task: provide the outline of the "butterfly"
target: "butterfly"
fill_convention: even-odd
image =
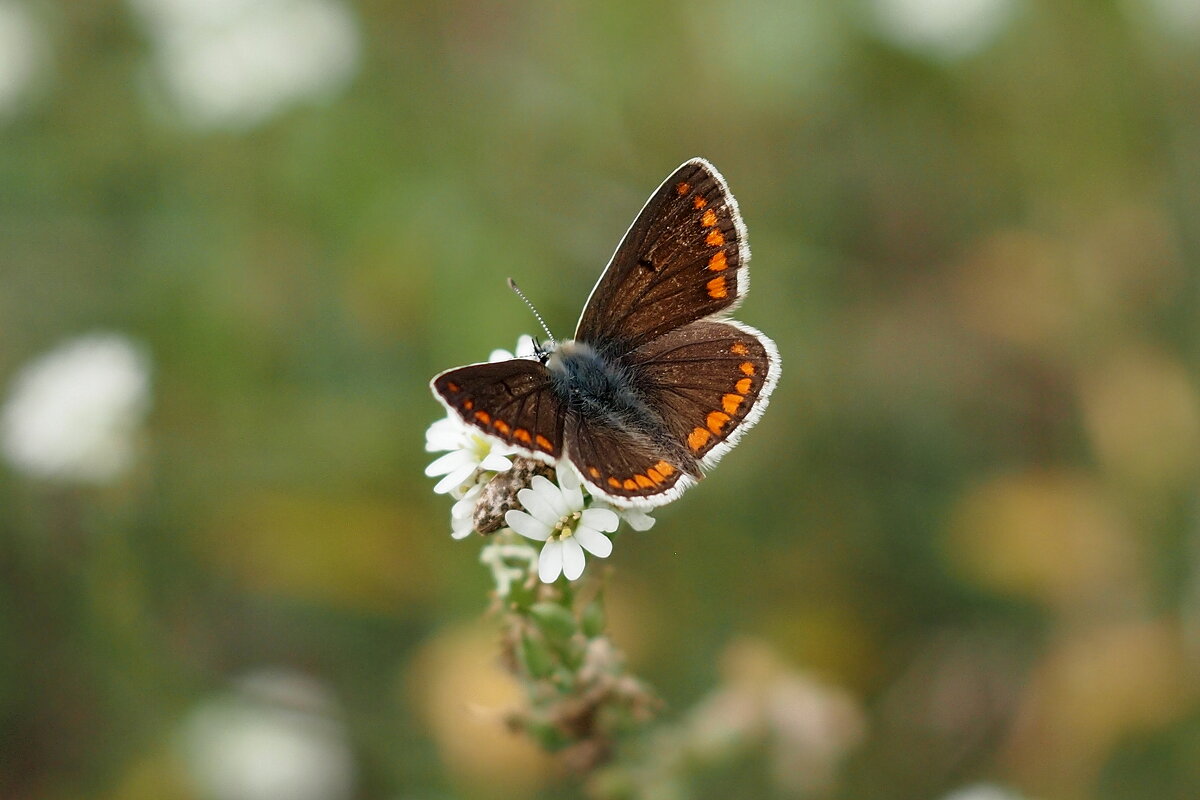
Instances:
[[[721,174],[705,159],[694,158],[681,165],[655,190],[622,239],[585,304],[573,340],[538,349],[536,357],[467,365],[440,373],[430,382],[434,396],[471,427],[545,463],[569,459],[592,494],[619,506],[658,506],[673,500],[702,477],[762,415],[781,370],[776,343],[754,328],[726,317],[747,294],[750,250],[737,204]]]

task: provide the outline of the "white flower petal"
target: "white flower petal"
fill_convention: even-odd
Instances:
[[[558,466],[556,472],[558,485],[565,491],[579,488],[581,484],[578,474],[568,462],[564,462]]]
[[[557,471],[558,482],[563,500],[571,512],[577,511],[583,508],[583,496],[578,476],[574,469],[568,464],[563,464]]]
[[[514,359],[514,354],[507,350],[500,348],[494,350],[489,354],[488,361],[491,363],[510,360]]]
[[[612,551],[612,543],[610,539],[599,532],[589,527],[581,526],[575,532],[574,537],[585,550],[595,556],[602,558],[609,556]]]
[[[430,477],[448,474],[466,464],[475,464],[471,454],[462,450],[456,450],[437,458],[425,468],[425,476]]]
[[[551,528],[523,511],[515,510],[508,510],[505,515],[505,520],[508,526],[521,535],[537,541],[544,541],[550,536]]]
[[[562,573],[570,580],[576,580],[583,572],[585,564],[585,558],[583,550],[576,538],[572,537],[561,541]]]
[[[485,456],[480,462],[479,467],[485,470],[499,472],[509,470],[512,466],[512,461],[505,456],[497,452],[492,452]]]
[[[526,334],[522,334],[518,339],[514,353],[515,358],[533,358],[536,354],[535,345],[532,337]]]
[[[623,510],[620,515],[634,531],[646,531],[653,527],[657,521],[647,513],[633,508]]]
[[[557,517],[567,516],[571,511],[564,501],[562,491],[553,483],[543,476],[537,475],[531,479],[531,488],[547,501],[553,509]]]
[[[563,549],[562,542],[556,541],[547,541],[541,551],[538,564],[539,578],[545,583],[553,583],[563,570]]]
[[[463,445],[464,426],[455,418],[447,417],[436,421],[426,430],[426,451],[433,452],[460,449]]]
[[[583,511],[581,515],[581,524],[585,525],[600,531],[612,532],[616,530],[619,525],[619,518],[617,514],[609,509],[592,507]]]
[[[473,518],[469,516],[464,518],[452,519],[452,528],[451,535],[453,539],[460,540],[470,535],[474,531]]]
[[[466,496],[459,500],[452,506],[451,513],[451,518],[454,520],[472,518],[477,496]]]
[[[448,493],[466,481],[475,473],[476,465],[472,462],[457,468],[452,472],[445,476],[434,488],[434,492],[440,494]]]
[[[561,515],[557,513],[548,500],[536,491],[526,488],[518,491],[517,497],[523,508],[541,522],[549,526],[553,526],[561,519]]]

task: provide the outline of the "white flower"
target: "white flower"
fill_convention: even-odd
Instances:
[[[433,489],[438,494],[451,493],[459,489],[467,489],[474,481],[477,471],[499,472],[511,469],[512,461],[507,457],[514,452],[510,447],[490,440],[453,417],[447,417],[432,423],[426,434],[426,448],[427,452],[450,451],[429,464],[425,471],[426,477],[444,476]]]
[[[344,87],[357,69],[360,45],[356,22],[350,10],[338,0],[129,0],[145,21],[155,45],[155,57],[164,84],[172,100],[188,121],[201,128],[245,128],[255,126],[299,101],[330,96]]]
[[[968,56],[982,50],[1000,36],[1015,16],[1021,0],[873,0],[876,25],[880,34],[898,46],[933,56],[951,60]]]
[[[325,687],[302,675],[276,670],[259,672],[240,682],[236,689],[205,700],[185,718],[178,743],[195,795],[203,800],[347,800],[354,795],[355,771],[347,733],[333,698]]]
[[[944,800],[1022,800],[1022,796],[1006,788],[992,784],[980,783],[956,790],[945,796]]]
[[[619,524],[619,518],[612,510],[603,508],[584,508],[584,498],[577,474],[567,465],[558,469],[558,486],[541,476],[533,476],[531,487],[518,492],[517,497],[526,511],[510,510],[505,515],[506,522],[517,533],[533,540],[545,542],[539,557],[538,569],[540,579],[545,583],[553,583],[561,573],[573,581],[582,574],[585,563],[584,550],[602,559],[611,553],[612,543],[602,532],[614,532]]]
[[[496,362],[510,360],[517,358],[528,359],[536,357],[536,351],[532,337],[524,334],[518,337],[515,351],[511,352],[507,350],[500,348],[493,350],[489,356],[488,362]]]
[[[99,484],[113,482],[132,466],[135,457],[137,433],[151,402],[149,364],[140,347],[118,334],[92,334],[68,342],[23,368],[14,379],[9,399],[0,413],[0,426],[4,455],[14,467],[32,476],[68,481]]]

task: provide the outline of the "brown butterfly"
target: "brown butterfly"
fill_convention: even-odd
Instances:
[[[470,426],[548,464],[568,458],[593,494],[622,506],[655,506],[674,500],[719,460],[761,416],[781,371],[776,343],[755,329],[723,316],[738,305],[747,292],[749,249],[737,204],[722,176],[705,159],[695,158],[678,167],[654,192],[625,235],[584,306],[574,339],[537,352],[537,358],[468,365],[441,373],[430,382],[435,396]]]

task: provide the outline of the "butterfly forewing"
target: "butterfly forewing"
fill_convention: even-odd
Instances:
[[[706,160],[696,158],[683,164],[656,190],[624,237],[584,308],[575,337],[616,356],[674,329],[733,307],[745,292],[745,266],[749,255],[738,207],[721,176]]]
[[[702,320],[692,323],[660,337],[631,353],[627,358],[634,369],[638,386],[652,401],[671,432],[681,440],[703,467],[710,467],[762,414],[778,376],[778,356],[773,341],[741,323]]]
[[[565,409],[553,391],[549,375],[545,367],[536,361],[524,359],[515,359],[501,362],[470,365],[442,373],[433,379],[432,386],[437,396],[467,423],[483,432],[547,461],[557,460],[562,454],[562,437]]]

